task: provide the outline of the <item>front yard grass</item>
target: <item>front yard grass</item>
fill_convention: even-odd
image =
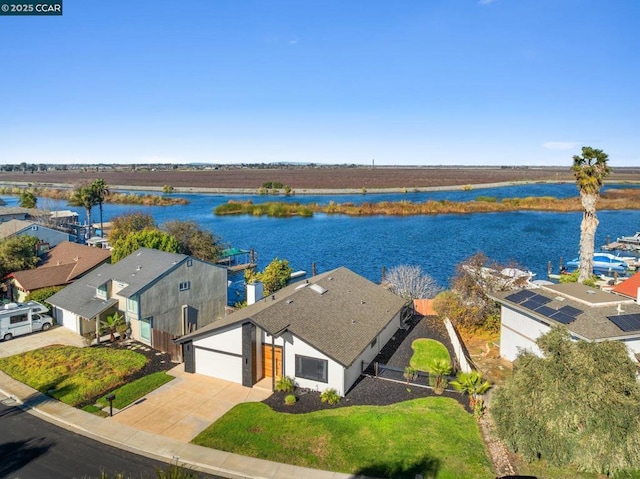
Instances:
[[[124,383],[129,375],[141,369],[148,361],[144,355],[128,350],[116,350],[96,347],[86,348],[55,345],[13,356],[0,359],[0,368],[15,379],[22,382],[71,406],[87,405],[101,395]]]
[[[195,438],[192,442],[203,446],[278,462],[333,471],[379,477],[414,477],[419,473],[425,477],[478,479],[495,477],[476,421],[454,399],[430,397],[412,400],[387,406],[353,406],[302,414],[289,414],[277,413],[263,403],[247,403],[239,404]]]
[[[410,366],[420,371],[430,372],[430,365],[436,360],[445,360],[450,363],[451,359],[446,346],[437,340],[424,338],[420,338],[413,341],[412,346],[411,346],[414,352],[410,360]]]
[[[156,372],[135,380],[111,392],[116,395],[113,403],[113,407],[119,409],[123,408],[163,385],[175,378],[163,371]],[[104,407],[109,405],[109,401],[104,396],[98,399],[97,404]]]

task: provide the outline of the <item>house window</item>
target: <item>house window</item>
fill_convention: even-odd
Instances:
[[[129,312],[136,313],[137,315],[138,309],[138,305],[137,298],[135,297],[130,297],[132,298],[127,298],[127,309]]]
[[[191,267],[193,263],[192,259],[188,259],[186,263],[187,267]]]
[[[179,291],[186,291],[190,289],[190,281],[186,281],[184,282],[180,282],[179,285]]]
[[[97,297],[100,299],[106,300],[107,298],[107,287],[105,283],[97,288]]]
[[[151,341],[151,339],[152,317],[147,317],[149,318],[144,318],[140,320],[140,335],[141,339],[148,341]]]
[[[328,383],[328,361],[299,355],[295,355],[295,376],[301,378],[313,380]]]
[[[374,338],[372,342],[370,344],[370,348],[374,348],[376,346],[377,342],[377,338],[378,337]]]

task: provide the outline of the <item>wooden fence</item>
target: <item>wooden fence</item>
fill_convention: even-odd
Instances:
[[[176,344],[173,342],[174,336],[168,333],[154,329],[152,329],[152,345],[154,348],[171,355],[171,360],[175,362],[183,362],[182,355],[181,345]]]

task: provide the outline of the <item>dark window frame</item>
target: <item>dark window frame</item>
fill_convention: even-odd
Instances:
[[[323,383],[328,383],[328,360],[305,356],[296,354],[295,357],[295,376],[299,378],[322,382]]]

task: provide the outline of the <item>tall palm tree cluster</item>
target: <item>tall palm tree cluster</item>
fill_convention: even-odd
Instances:
[[[81,207],[85,208],[87,225],[90,227],[91,223],[91,209],[98,204],[100,213],[100,226],[101,236],[104,237],[103,218],[103,203],[110,193],[108,186],[103,179],[97,179],[90,184],[78,187],[73,192],[67,203],[71,206]]]

